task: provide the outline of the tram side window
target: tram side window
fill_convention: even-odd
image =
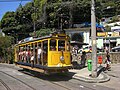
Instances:
[[[36,42],[34,46],[34,50],[35,56],[34,54],[35,58],[35,64],[37,64],[37,43]]]
[[[50,39],[50,51],[56,51],[56,40],[52,39],[51,41]]]
[[[59,40],[58,43],[58,51],[62,51],[60,50],[65,51],[65,40]]]
[[[47,54],[48,50],[48,41],[46,40],[47,41],[43,41],[43,62],[45,66],[47,64],[47,60],[48,54],[47,56],[48,52]]]
[[[20,46],[19,47],[19,52],[18,53],[19,57],[19,61],[23,59],[21,59],[21,54],[22,50]]]
[[[23,45],[22,47],[21,45],[19,54],[20,56],[20,61],[22,61],[23,63],[24,59],[24,51],[25,53],[24,49],[25,50]]]
[[[47,53],[48,51],[48,41],[46,40],[47,41],[43,41],[43,51]]]
[[[16,51],[17,57],[16,58],[19,62],[20,58],[20,54],[19,56],[20,48],[18,47],[16,47]]]
[[[39,41],[38,46],[38,48],[41,48],[41,43]]]
[[[31,52],[31,56],[34,55],[34,51],[32,50],[34,50],[33,45],[32,43],[30,48]]]

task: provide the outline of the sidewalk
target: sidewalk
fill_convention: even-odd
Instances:
[[[70,69],[68,75],[73,78],[79,80],[91,83],[97,83],[106,82],[110,80],[110,78],[107,74],[102,71],[98,76],[97,78],[93,78],[89,75],[91,75],[91,71],[90,70],[89,72],[87,67],[80,69]],[[103,66],[102,66],[100,67],[98,67],[98,73],[99,71],[100,70],[104,68]]]

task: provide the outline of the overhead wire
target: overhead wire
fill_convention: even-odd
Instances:
[[[31,0],[0,0],[0,2],[14,2],[25,1],[33,1]]]

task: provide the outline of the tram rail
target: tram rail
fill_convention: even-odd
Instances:
[[[7,90],[11,90],[9,86],[2,80],[0,78],[0,83],[2,83],[2,84],[6,89]]]
[[[13,77],[13,76],[2,71],[0,71],[2,73],[18,81],[25,85],[33,90],[37,90],[35,88],[29,85],[23,81],[15,77]],[[1,79],[0,81],[7,89],[8,90],[12,90],[6,85],[8,84],[5,84]]]
[[[57,73],[54,77],[53,75],[52,78],[50,74],[50,76],[37,72],[38,73],[41,75],[37,75],[36,73],[32,73],[28,71],[22,70],[21,69],[21,73],[23,73],[27,75],[31,76],[37,79],[41,82],[46,83],[46,86],[48,81],[48,85],[55,85],[57,87],[58,86],[62,88],[64,89],[62,90],[72,90],[76,88],[80,88],[79,89],[81,88],[82,85],[82,87],[87,89],[90,90],[95,90],[95,89],[88,86],[84,83],[76,83],[80,81],[75,82],[77,81],[73,82],[75,80],[74,78],[73,81],[69,81],[69,78],[67,82],[66,83],[67,78],[65,78],[69,76],[63,75],[66,77],[62,77],[61,75],[56,77]],[[39,90],[34,87],[29,85],[28,83],[24,82],[24,80],[21,80],[3,71],[0,71],[2,73],[14,79],[15,79],[25,85],[33,90]],[[12,90],[8,87],[10,86],[5,86],[7,90]],[[7,66],[10,68],[14,69],[14,67]],[[5,82],[2,82],[6,84],[3,85],[7,85]]]

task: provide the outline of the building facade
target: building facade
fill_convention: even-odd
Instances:
[[[107,50],[112,51],[112,48],[116,46],[119,46],[120,44],[120,36],[119,32],[99,32],[95,35],[97,35],[97,39],[96,37],[97,43],[97,48],[102,49],[109,49]],[[66,35],[67,34],[70,36],[71,40],[74,40],[72,38],[75,38],[73,36],[76,32],[77,33],[82,37],[76,40],[83,39],[79,41],[82,41],[82,43],[86,43],[85,45],[83,44],[81,44],[81,48],[82,48],[86,47],[86,44],[88,44],[87,46],[91,46],[91,34],[90,27],[86,27],[88,28],[76,28],[68,29],[64,30],[66,31]],[[75,40],[77,38],[74,39]]]

